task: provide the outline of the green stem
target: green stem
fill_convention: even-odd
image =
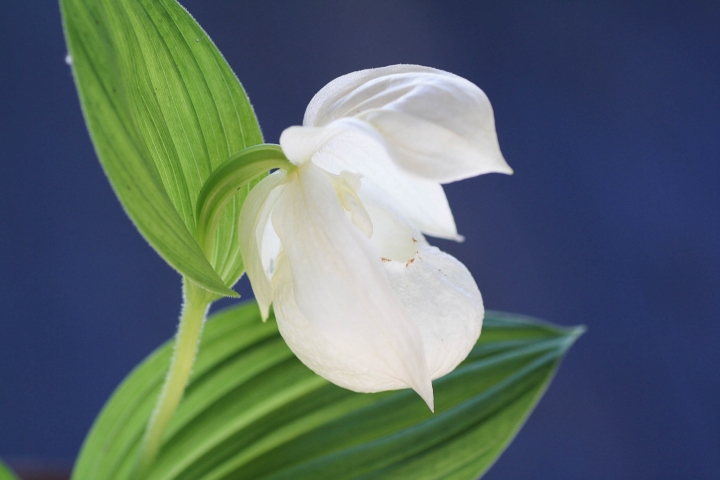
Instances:
[[[219,297],[214,294],[201,288],[188,279],[184,278],[184,303],[175,343],[175,349],[164,385],[151,416],[144,436],[134,474],[134,480],[145,480],[150,472],[154,461],[161,447],[164,435],[182,397],[189,378],[196,355],[203,324],[210,304]],[[224,209],[240,189],[248,185],[251,181],[275,168],[291,169],[295,167],[287,160],[279,145],[264,144],[248,148],[233,155],[215,170],[205,182],[198,196],[196,215],[196,238],[207,258],[211,260],[215,233]]]
[[[216,297],[184,278],[184,303],[175,342],[175,348],[168,373],[160,395],[153,411],[141,446],[140,455],[134,476],[135,480],[142,480],[146,478],[153,464],[162,443],[163,437],[181,399],[189,378],[195,358],[202,329],[209,305]]]

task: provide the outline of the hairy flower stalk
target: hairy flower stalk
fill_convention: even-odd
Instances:
[[[184,302],[175,340],[175,347],[168,372],[159,397],[150,419],[144,436],[134,477],[138,479],[146,478],[161,446],[164,434],[182,397],[189,378],[196,355],[202,329],[209,306],[217,296],[195,285],[191,281],[184,279],[183,289],[184,295]]]
[[[481,295],[470,273],[460,262],[427,243],[423,234],[460,240],[441,184],[491,172],[512,173],[499,149],[490,102],[478,87],[454,74],[409,64],[354,72],[328,83],[309,103],[302,126],[286,128],[280,139],[281,148],[294,167],[274,172],[252,190],[243,207],[239,223],[242,258],[264,318],[272,302],[280,331],[293,352],[312,370],[340,386],[363,393],[411,387],[433,408],[432,380],[452,371],[467,355],[480,334],[484,312]]]

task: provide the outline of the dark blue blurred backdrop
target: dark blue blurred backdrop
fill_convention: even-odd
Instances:
[[[490,479],[707,479],[720,477],[720,163],[720,2],[616,2],[242,1],[195,1],[185,4],[221,49],[248,91],[269,142],[276,142],[283,128],[301,122],[306,102],[328,81],[349,71],[398,63],[416,63],[444,69],[466,77],[485,90],[494,105],[501,146],[516,175],[490,175],[450,185],[446,189],[465,243],[436,242],[470,267],[490,308],[531,314],[565,325],[586,324],[590,329],[569,354],[547,394],[514,443],[486,477]],[[30,456],[71,460],[106,398],[129,370],[174,331],[180,303],[180,279],[147,245],[124,214],[100,168],[85,128],[68,66],[56,1],[24,0],[3,3],[0,19],[0,206],[0,456],[14,459]],[[244,280],[238,288],[245,295],[252,294]]]

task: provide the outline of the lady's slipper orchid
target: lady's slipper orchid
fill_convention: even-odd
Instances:
[[[400,65],[351,73],[328,83],[310,102],[302,125],[285,129],[279,143],[295,169],[274,172],[251,190],[240,216],[241,251],[254,292],[265,318],[272,302],[280,331],[292,351],[312,370],[336,384],[355,391],[372,392],[411,387],[433,408],[432,380],[450,372],[467,356],[480,334],[484,312],[482,297],[470,273],[458,260],[429,245],[422,234],[460,240],[441,184],[491,172],[512,173],[499,150],[491,105],[483,92],[471,82],[452,74],[427,67]]]

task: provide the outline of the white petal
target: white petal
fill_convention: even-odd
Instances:
[[[403,112],[385,111],[368,112],[364,116],[385,138],[393,159],[401,168],[416,175],[442,183],[448,183],[488,173],[498,173],[513,174],[512,170],[507,164],[500,151],[491,110],[485,118],[471,118],[469,109],[465,116],[468,126],[475,123],[476,131],[452,131],[448,125],[439,124],[416,115],[410,115]],[[436,99],[435,103],[427,101],[423,104],[430,113],[439,110],[442,105],[448,107],[452,104]],[[463,115],[459,112],[454,115],[447,107],[445,114],[449,118],[459,118]]]
[[[304,125],[317,127],[329,124],[337,119],[349,116],[367,120],[382,136],[393,160],[405,171],[426,178],[445,183],[491,172],[512,173],[499,149],[492,108],[484,92],[467,80],[447,72],[418,66],[397,65],[389,67],[360,71],[338,78],[324,87],[311,101],[306,111]]]
[[[470,273],[463,264],[451,256],[428,244],[418,232],[413,232],[410,225],[393,206],[382,198],[361,190],[362,199],[374,225],[373,243],[377,245],[384,258],[393,260],[384,264],[394,291],[403,304],[422,334],[428,366],[433,379],[449,373],[466,357],[475,344],[480,334],[484,312],[482,297]]]
[[[239,219],[239,231],[240,249],[245,268],[261,311],[263,321],[267,318],[270,304],[272,303],[273,295],[272,287],[266,271],[267,264],[273,259],[264,251],[268,243],[264,241],[269,218],[272,208],[283,188],[278,188],[285,180],[286,174],[280,170],[265,178],[252,189],[244,202]],[[263,253],[265,253],[265,266],[263,260]]]
[[[265,231],[262,234],[261,241],[259,240],[263,268],[268,278],[272,278],[274,271],[276,270],[277,258],[281,250],[281,243],[272,225],[272,221],[269,221],[270,211],[279,192],[272,191],[272,199],[269,200],[266,207],[263,211],[263,223],[266,223]]]
[[[298,358],[320,375],[337,384],[356,391],[370,392],[411,386],[432,407],[432,390],[420,333],[393,292],[378,253],[367,238],[347,218],[327,174],[309,162],[291,174],[272,214],[273,225],[283,245],[283,253],[273,280],[276,316],[281,333]]]
[[[303,125],[317,127],[326,125],[339,118],[355,116],[359,111],[380,107],[388,101],[383,95],[388,96],[387,89],[381,84],[377,84],[378,92],[367,86],[377,79],[396,75],[424,73],[434,73],[454,76],[450,73],[428,67],[401,64],[372,69],[367,69],[350,73],[337,78],[326,85],[313,97],[307,108],[304,116]],[[380,100],[376,105],[371,102]]]
[[[419,251],[415,260],[409,263],[391,262],[384,264],[394,291],[409,313],[422,334],[428,366],[432,379],[438,378],[450,372],[466,357],[477,341],[481,331],[484,310],[482,298],[473,278],[463,264],[453,257],[419,239]]]
[[[280,144],[287,158],[295,165],[300,166],[308,162],[315,153],[319,149],[331,138],[335,135],[342,132],[342,129],[337,129],[292,126],[283,131],[280,138]]]
[[[405,220],[397,208],[384,197],[375,190],[368,189],[367,185],[360,190],[360,196],[373,226],[373,233],[371,240],[384,262],[392,260],[404,263],[414,259],[418,252],[418,242],[411,224]]]
[[[453,216],[443,189],[439,183],[410,174],[402,170],[390,157],[382,139],[368,123],[353,119],[341,119],[324,128],[333,130],[334,134],[312,156],[313,163],[334,174],[340,174],[343,170],[359,174],[364,188],[367,182],[369,188],[380,189],[402,212],[404,217],[411,221],[414,227],[429,235],[451,239],[459,239]],[[306,127],[294,127],[302,130]]]
[[[373,224],[357,192],[361,185],[359,176],[347,171],[342,171],[339,175],[327,174],[333,185],[339,200],[344,209],[347,211],[352,222],[357,228],[369,238],[373,237]]]

